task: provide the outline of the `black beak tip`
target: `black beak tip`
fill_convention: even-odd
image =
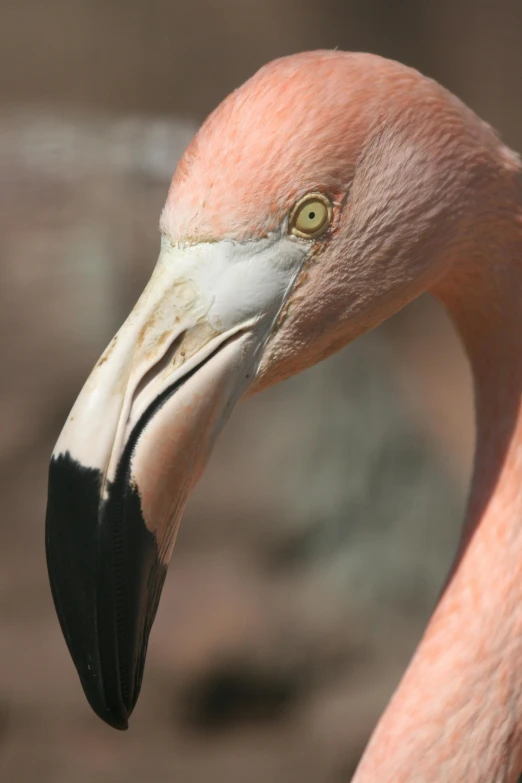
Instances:
[[[114,671],[109,677],[113,687],[102,686],[103,680],[101,670],[96,671],[96,677],[85,677],[86,670],[81,660],[75,659],[75,663],[83,690],[89,704],[96,715],[108,726],[119,731],[126,731],[129,727],[129,718],[133,710],[134,705],[130,705],[130,710],[118,696],[120,684]]]
[[[125,718],[111,722],[110,721],[108,725],[112,726],[113,728],[121,731],[125,731],[128,730],[128,720],[125,716]]]
[[[100,708],[96,706],[89,700],[92,708],[98,716],[109,726],[120,731],[124,731],[128,730],[128,717],[127,710],[122,706],[118,709],[107,707]]]
[[[101,472],[83,466],[66,453],[52,459],[50,469],[46,532],[46,549],[51,589],[60,624],[87,698],[95,713],[106,723],[117,730],[126,730],[140,691],[149,634],[159,600],[166,569],[159,556],[156,539],[148,530],[142,516],[140,498],[135,488],[126,481],[125,470],[109,489],[109,498],[100,505]]]
[[[120,731],[126,731],[129,726],[129,718],[134,708],[137,696],[133,703],[125,703],[121,697],[121,682],[116,671],[112,668],[104,674],[99,662],[94,666],[87,663],[87,659],[81,655],[73,658],[84,693],[91,708],[100,719],[110,727]]]

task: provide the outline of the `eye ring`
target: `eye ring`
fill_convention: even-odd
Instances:
[[[307,194],[296,202],[289,215],[289,232],[296,236],[307,239],[315,238],[323,234],[331,224],[333,213],[333,205],[326,195],[320,192],[312,192]]]

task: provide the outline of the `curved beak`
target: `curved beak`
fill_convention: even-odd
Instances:
[[[231,243],[224,242],[181,248],[164,244],[156,269],[137,305],[98,362],[77,399],[54,450],[50,466],[46,532],[47,561],[52,592],[61,627],[87,697],[94,711],[114,728],[125,729],[139,694],[149,636],[185,501],[202,472],[212,448],[233,407],[255,377],[263,349],[303,260],[303,250],[289,245],[285,264],[273,263],[273,243],[240,250]]]

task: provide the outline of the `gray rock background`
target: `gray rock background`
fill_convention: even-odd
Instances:
[[[46,577],[43,547],[47,462],[61,425],[87,373],[135,300],[152,269],[158,250],[157,220],[176,161],[201,120],[225,94],[271,57],[307,48],[332,47],[368,50],[405,61],[440,79],[501,130],[508,143],[522,149],[522,108],[520,93],[522,10],[515,2],[420,2],[279,0],[172,1],[0,0],[0,581],[0,781],[55,783],[173,781],[186,783],[331,782],[348,780],[376,721],[404,669],[433,606],[456,545],[470,463],[473,437],[469,372],[457,341],[439,309],[426,298],[327,362],[239,405],[186,512],[152,636],[142,695],[128,732],[120,735],[99,722],[86,704],[55,618]]]

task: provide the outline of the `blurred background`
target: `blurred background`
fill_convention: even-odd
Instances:
[[[10,783],[159,782],[331,782],[348,780],[376,721],[400,678],[433,606],[456,545],[473,449],[471,385],[466,362],[445,316],[429,298],[421,299],[394,319],[323,364],[238,407],[187,510],[151,639],[142,695],[127,733],[118,733],[99,722],[86,703],[58,626],[47,582],[43,544],[48,459],[64,419],[92,365],[133,304],[151,272],[158,252],[158,218],[176,162],[202,119],[228,93],[269,59],[306,49],[336,47],[377,53],[412,65],[445,84],[499,130],[508,144],[522,150],[522,5],[516,0],[190,0],[0,0],[0,616],[0,779]]]

